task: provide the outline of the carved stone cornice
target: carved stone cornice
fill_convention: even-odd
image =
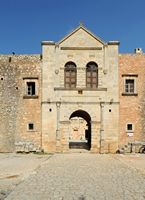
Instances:
[[[64,50],[102,50],[102,47],[62,47],[59,49]]]

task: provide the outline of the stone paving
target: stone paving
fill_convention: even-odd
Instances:
[[[103,155],[84,153],[74,153],[70,154],[56,154],[50,157],[35,172],[17,186],[14,191],[10,193],[6,200],[145,200],[145,175],[144,170],[137,170],[136,168],[132,167],[124,162],[120,156],[118,160],[118,155]]]
[[[4,198],[12,191],[13,191],[16,186],[21,182],[26,179],[31,175],[29,174],[35,173],[35,169],[40,168],[38,167],[44,163],[48,158],[49,160],[50,155],[44,156],[45,155],[28,154],[24,154],[6,153],[0,153],[0,200],[6,199]]]

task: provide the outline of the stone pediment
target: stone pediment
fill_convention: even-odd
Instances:
[[[82,26],[79,26],[78,28],[73,31],[65,37],[60,41],[57,44],[62,48],[66,49],[70,47],[73,48],[94,48],[95,51],[95,48],[102,48],[105,44],[105,42],[103,41],[98,37],[93,34],[88,30]]]

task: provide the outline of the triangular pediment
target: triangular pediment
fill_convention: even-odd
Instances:
[[[101,47],[105,45],[105,42],[98,37],[96,36],[84,27],[85,26],[80,25],[79,27],[66,36],[60,41],[57,44],[64,47]]]

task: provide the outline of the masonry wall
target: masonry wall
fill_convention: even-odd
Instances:
[[[86,32],[81,28],[65,40],[56,44],[54,42],[48,41],[43,42],[42,48],[43,58],[43,67],[42,72],[43,76],[42,85],[43,92],[42,93],[42,135],[43,149],[48,152],[56,152],[57,142],[57,130],[59,125],[60,136],[63,141],[59,141],[63,150],[67,150],[63,147],[68,145],[69,135],[69,121],[72,113],[78,110],[82,110],[86,112],[90,115],[92,122],[92,151],[97,152],[100,147],[100,140],[102,140],[102,147],[105,152],[116,152],[118,145],[118,136],[119,128],[118,130],[119,111],[118,74],[118,42],[111,42],[106,46]],[[99,82],[98,88],[92,90],[86,88],[86,66],[91,60],[98,64]],[[64,87],[64,65],[70,61],[75,63],[77,67],[77,86],[73,89],[68,89]],[[102,102],[104,106],[103,111],[103,119],[101,119],[101,110],[100,105]],[[61,104],[59,108],[56,107],[59,102]],[[82,94],[79,94],[78,90],[82,90]],[[102,131],[102,138],[100,138],[100,131]]]
[[[0,152],[24,151],[28,150],[31,145],[31,150],[38,149],[41,144],[41,86],[40,88],[41,82],[41,64],[40,55],[5,55],[1,55],[0,58],[0,121],[1,119],[0,126]],[[37,86],[38,91],[38,96],[35,98],[27,98],[25,94],[26,90],[25,80],[35,77],[38,83],[39,87]],[[34,131],[28,131],[27,126],[29,122],[33,122],[35,127]]]
[[[79,110],[87,112],[91,119],[92,131],[92,148],[94,152],[99,152],[100,148],[102,153],[111,152],[116,152],[119,142],[119,148],[131,142],[140,141],[145,141],[145,64],[145,54],[140,53],[134,54],[120,54],[118,59],[118,42],[113,42],[104,43],[81,26],[61,41],[57,43],[50,41],[42,42],[42,47],[43,61],[39,55],[0,55],[0,152],[27,151],[38,151],[42,149],[47,152],[55,152],[59,149],[64,151],[68,148],[69,136],[70,117],[74,112]],[[74,62],[77,67],[77,87],[72,89],[68,89],[64,87],[64,65],[70,61]],[[87,63],[92,61],[98,64],[98,88],[91,90],[86,87],[86,67]],[[135,93],[129,95],[124,93],[124,85],[126,77],[132,77],[135,82]],[[36,90],[36,94],[31,96],[27,94],[27,82],[35,82]],[[127,131],[127,124],[132,124],[133,128],[132,132]],[[34,124],[34,130],[28,129],[29,124]],[[61,145],[61,149],[57,148]]]
[[[12,65],[9,61],[9,57],[7,56],[1,56],[0,59],[0,151],[3,152],[9,152],[14,151],[14,146],[16,127],[16,123],[18,107],[19,102],[20,92],[21,91],[17,90],[18,84],[18,79],[19,75],[18,68],[17,66],[12,66]]]
[[[120,93],[120,123],[120,132],[119,141],[120,147],[123,146],[129,142],[141,141],[145,141],[145,54],[121,54],[123,55],[119,55],[119,73]],[[130,95],[132,96],[126,95],[124,93],[124,78],[128,76],[136,78],[135,79],[135,95]],[[128,123],[132,123],[133,125],[133,131],[132,133],[128,133],[126,129],[127,122]]]

